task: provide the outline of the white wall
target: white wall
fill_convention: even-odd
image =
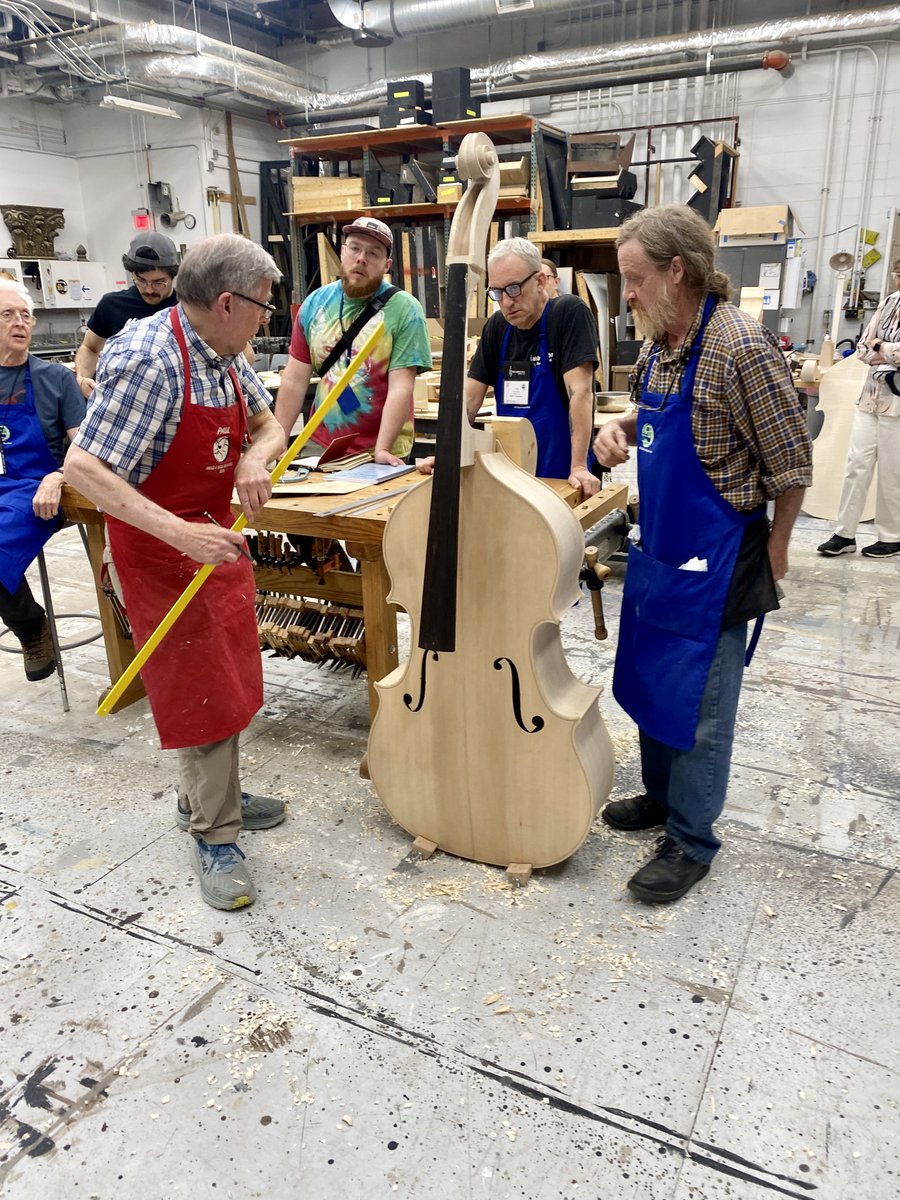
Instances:
[[[220,112],[173,104],[182,115],[180,120],[92,107],[62,107],[3,98],[0,102],[0,203],[54,206],[64,210],[65,225],[55,240],[55,252],[75,257],[78,244],[86,246],[89,259],[107,263],[110,286],[123,277],[121,259],[133,236],[132,210],[149,207],[148,180],[169,182],[179,207],[197,218],[193,232],[179,224],[165,232],[179,245],[188,246],[214,232],[214,210],[207,200],[208,187],[230,194],[225,119]],[[257,201],[246,208],[252,238],[259,240],[259,162],[288,159],[287,148],[277,144],[278,133],[265,122],[233,118],[235,152],[243,194]],[[79,322],[78,314],[53,313],[54,329],[74,330]],[[219,231],[234,231],[230,204],[219,205]],[[7,228],[0,222],[0,260],[12,242]],[[48,323],[42,318],[38,332]]]

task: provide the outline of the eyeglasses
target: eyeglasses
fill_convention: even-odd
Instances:
[[[504,287],[491,287],[486,290],[491,299],[498,303],[504,294],[511,299],[515,299],[519,297],[523,290],[524,286],[539,271],[533,271],[520,282],[514,282]]]
[[[342,247],[342,252],[345,251],[351,256],[355,258],[364,256],[367,262],[374,263],[384,260],[387,256],[387,248],[380,245],[376,246],[362,245],[354,241],[345,243]]]
[[[266,314],[261,320],[268,321],[272,315],[277,312],[277,306],[269,302],[262,302],[233,290],[230,294],[255,305],[264,310]]]
[[[664,364],[669,373],[669,377],[665,393],[650,393],[645,395],[642,390],[644,378],[654,352],[647,356],[631,390],[630,401],[637,408],[652,412],[660,412],[664,410],[675,390],[677,384],[679,388],[693,347],[693,342],[688,346],[683,348],[677,360]],[[658,345],[655,352],[658,353]]]
[[[7,309],[0,312],[0,323],[7,325],[12,325],[20,321],[26,325],[32,327],[36,324],[37,319],[28,309],[18,310]]]
[[[135,285],[139,291],[153,291],[162,289],[167,285],[171,283],[171,276],[155,279],[144,279],[140,275],[134,274],[133,279]]]

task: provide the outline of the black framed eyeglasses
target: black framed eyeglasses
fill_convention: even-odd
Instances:
[[[650,393],[646,397],[642,390],[644,378],[654,356],[659,353],[659,346],[655,345],[644,361],[640,372],[630,392],[630,402],[637,408],[652,412],[662,411],[667,405],[677,386],[680,386],[693,345],[693,341],[689,346],[683,348],[677,360],[666,364],[664,368],[670,373],[665,393]]]
[[[499,303],[503,294],[507,295],[511,299],[515,299],[519,297],[523,290],[525,284],[534,276],[540,272],[533,271],[521,281],[511,283],[503,287],[491,287],[486,290],[491,299]]]
[[[263,309],[267,314],[265,319],[268,320],[271,316],[277,312],[277,306],[269,302],[261,302],[251,297],[235,291],[232,291],[230,294],[253,304]]]

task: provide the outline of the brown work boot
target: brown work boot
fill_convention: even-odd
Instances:
[[[24,660],[25,676],[30,681],[38,681],[46,678],[52,674],[56,667],[56,662],[48,622],[45,616],[37,633],[29,638],[20,638]]]

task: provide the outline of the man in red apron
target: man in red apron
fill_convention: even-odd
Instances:
[[[26,677],[33,682],[47,677],[54,672],[55,660],[46,614],[33,596],[24,572],[59,526],[58,518],[63,476],[60,468],[68,439],[73,437],[84,416],[85,404],[71,371],[59,364],[47,363],[28,353],[34,324],[32,299],[26,288],[14,280],[0,279],[0,531],[0,622],[14,633],[22,645]]]
[[[215,908],[234,909],[253,903],[256,892],[236,841],[241,828],[269,828],[284,818],[282,802],[241,792],[238,761],[238,737],[262,704],[262,676],[254,610],[255,584],[242,536],[230,530],[233,489],[250,521],[272,494],[267,464],[283,453],[284,435],[268,408],[268,393],[239,354],[271,311],[271,287],[281,276],[272,258],[256,244],[235,235],[221,235],[199,242],[186,253],[179,272],[179,305],[128,326],[108,343],[100,363],[90,412],[67,456],[67,478],[107,513],[110,545],[138,646],[145,642],[190,581],[200,562],[217,566],[141,671],[163,748],[178,750],[182,794],[191,812],[179,811],[178,823],[192,832],[191,858],[205,900]]]
[[[629,551],[613,687],[615,697],[639,726],[644,794],[609,804],[602,813],[607,825],[626,831],[665,827],[654,858],[631,878],[628,887],[643,902],[677,900],[705,875],[721,844],[712,827],[724,807],[742,673],[752,654],[763,614],[779,606],[775,583],[787,573],[789,536],[811,477],[811,449],[805,418],[780,349],[768,330],[727,302],[732,284],[715,266],[711,229],[685,205],[644,210],[622,225],[616,244],[624,294],[647,337],[634,371],[635,413],[605,425],[593,444],[599,461],[610,468],[626,461],[629,446],[638,446],[639,540]],[[747,622],[758,622],[748,651]],[[771,526],[765,509],[768,501],[775,501]]]

